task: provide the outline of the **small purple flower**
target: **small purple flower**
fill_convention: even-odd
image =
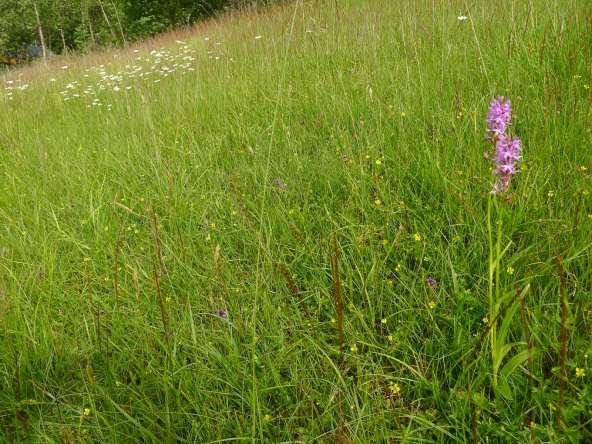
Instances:
[[[226,309],[218,309],[216,312],[216,316],[220,318],[220,319],[227,320],[228,318],[228,313]]]
[[[520,139],[503,135],[498,138],[495,143],[496,152],[495,157],[495,167],[494,174],[498,176],[498,180],[494,185],[491,192],[493,194],[507,190],[509,186],[512,177],[517,171],[516,163],[521,157],[521,143]]]
[[[492,100],[490,104],[489,111],[487,115],[487,130],[489,138],[493,137],[493,139],[505,135],[507,127],[508,127],[511,121],[511,102],[500,95],[498,98]]]
[[[496,155],[495,159],[497,165],[508,164],[512,164],[519,160],[521,155],[521,143],[520,139],[516,138],[508,137],[504,136],[500,137],[496,143]]]
[[[437,282],[435,278],[431,276],[428,276],[426,280],[426,284],[431,288],[435,288],[437,286]]]

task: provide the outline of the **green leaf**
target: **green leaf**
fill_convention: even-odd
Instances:
[[[513,399],[512,392],[509,385],[509,379],[511,375],[516,369],[519,366],[526,360],[528,359],[529,354],[528,350],[524,350],[512,357],[503,367],[500,373],[500,377],[498,380],[498,384],[495,390],[504,397],[509,400]]]
[[[519,366],[528,359],[529,355],[529,350],[523,350],[514,356],[510,359],[508,361],[503,367],[500,373],[500,379],[504,380],[508,379],[515,370]]]
[[[499,368],[504,358],[511,349],[514,344],[507,344],[499,346],[498,347],[496,343],[496,347],[493,354],[493,371],[494,375],[498,375]]]

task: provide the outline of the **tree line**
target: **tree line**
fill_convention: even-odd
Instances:
[[[190,25],[197,20],[213,15],[225,8],[258,5],[269,3],[274,0],[0,0],[0,55],[8,56],[22,60],[34,57],[68,53],[72,51],[85,51],[95,48],[121,45],[183,25]]]

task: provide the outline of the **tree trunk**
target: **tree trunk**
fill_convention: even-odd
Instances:
[[[62,54],[66,54],[68,50],[66,43],[65,35],[64,30],[64,25],[66,22],[65,15],[64,17],[66,5],[62,4],[61,7],[57,7],[57,13],[59,20],[59,29],[61,38],[62,46]]]
[[[121,35],[124,46],[127,45],[127,42],[123,28],[117,9],[117,7],[113,1],[111,1],[111,4],[114,10],[116,18]]]
[[[80,8],[81,16],[81,24],[82,22],[83,26],[87,19],[88,21],[88,26],[93,48],[96,46],[96,41],[93,28],[92,25],[92,20],[89,13],[88,8],[87,2],[85,0],[81,0],[80,4],[81,10]]]
[[[63,47],[62,54],[66,54],[67,52],[67,48],[63,28],[60,28],[61,39],[62,41]]]
[[[104,8],[103,4],[101,0],[98,0],[99,5],[106,23],[111,33],[115,43],[116,39],[117,41],[117,38],[109,19]]]
[[[47,52],[44,35],[42,27],[39,13],[37,5],[37,2],[34,1],[33,4],[35,14],[37,23],[38,31],[42,48],[42,52],[43,58],[45,63],[47,63]]]

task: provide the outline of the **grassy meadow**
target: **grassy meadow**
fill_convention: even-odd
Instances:
[[[330,442],[341,443],[488,442],[592,442],[592,5],[580,0],[435,1],[419,0],[296,0],[264,11],[235,13],[119,50],[60,59],[8,72],[0,81],[0,442],[72,443],[83,442]],[[486,158],[485,117],[492,97],[509,97],[514,111],[511,133],[523,139],[523,159],[507,193],[491,196],[492,165]]]

